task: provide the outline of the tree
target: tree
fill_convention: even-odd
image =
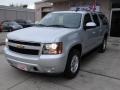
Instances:
[[[17,5],[13,4],[8,5],[11,7],[18,7],[23,8],[27,8],[29,6],[26,4],[19,4],[21,5],[15,4]]]
[[[23,8],[27,8],[29,6],[27,5],[22,5]]]

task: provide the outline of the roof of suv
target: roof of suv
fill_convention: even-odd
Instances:
[[[79,13],[83,14],[90,13],[100,13],[102,12],[98,12],[86,11],[56,11],[52,13]]]

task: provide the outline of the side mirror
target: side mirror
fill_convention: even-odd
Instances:
[[[88,22],[85,27],[87,28],[85,29],[95,28],[96,27],[96,23],[92,22]]]

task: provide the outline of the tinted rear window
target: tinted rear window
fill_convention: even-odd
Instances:
[[[99,16],[102,21],[103,25],[108,25],[108,22],[106,17],[104,16],[106,15],[100,14],[99,15]]]
[[[91,15],[93,16],[93,19],[97,26],[100,26],[99,20],[97,15],[95,14]]]

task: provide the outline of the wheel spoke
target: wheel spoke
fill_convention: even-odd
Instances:
[[[73,56],[71,63],[71,72],[74,73],[78,70],[79,62],[79,57],[77,56]]]

